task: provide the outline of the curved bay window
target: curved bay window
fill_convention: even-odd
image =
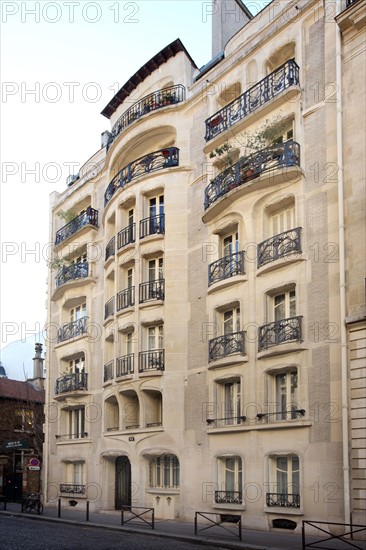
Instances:
[[[180,467],[178,458],[174,455],[166,455],[157,457],[150,462],[150,488],[156,488],[169,489],[178,488],[180,484]]]

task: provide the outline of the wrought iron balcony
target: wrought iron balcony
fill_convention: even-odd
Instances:
[[[242,492],[240,491],[215,491],[215,503],[239,504],[242,504]]]
[[[80,484],[64,483],[65,484],[60,484],[60,491],[61,493],[74,494],[80,494],[84,495],[86,491],[86,487],[84,484]]]
[[[157,280],[140,283],[139,288],[139,302],[142,303],[149,301],[158,300],[164,300],[165,283],[164,279],[159,279]]]
[[[231,333],[209,340],[208,344],[209,344],[208,360],[209,362],[221,359],[225,357],[230,355],[241,354],[245,353],[245,331],[238,331],[240,332]]]
[[[270,507],[276,506],[281,507],[300,508],[300,495],[298,494],[266,493],[266,506]]]
[[[109,257],[111,257],[115,255],[115,237],[112,237],[108,243],[106,247],[105,256],[105,261],[107,261]]]
[[[110,137],[107,146],[107,152],[113,142],[122,131],[136,120],[148,113],[166,106],[176,104],[185,100],[185,95],[186,89],[181,83],[158,90],[144,97],[135,103],[126,111],[121,115],[112,128]]]
[[[164,349],[156,349],[154,350],[144,351],[139,353],[139,372],[143,372],[151,370],[158,370],[163,371],[165,367],[164,362]]]
[[[104,365],[104,379],[103,377],[104,382],[106,382],[113,379],[114,377],[114,360],[112,360]]]
[[[165,215],[163,214],[153,216],[140,220],[140,239],[141,239],[149,235],[158,234],[165,234]]]
[[[292,59],[287,61],[280,67],[271,73],[241,95],[206,120],[206,131],[205,140],[208,141],[212,139],[267,103],[288,88],[294,85],[299,85],[299,68],[295,61]]]
[[[231,426],[241,424],[241,423],[246,421],[246,416],[229,416],[227,417],[215,419],[206,419],[207,424],[211,427],[220,427]]]
[[[60,377],[56,381],[55,390],[55,394],[58,395],[62,393],[71,392],[79,390],[87,390],[87,385],[88,373],[69,373],[71,374],[66,374]]]
[[[233,276],[236,275],[244,274],[244,252],[240,251],[223,257],[216,261],[210,264],[208,268],[208,287],[215,283]]]
[[[58,335],[57,339],[58,343],[75,338],[84,334],[86,334],[87,330],[87,326],[86,325],[87,321],[87,317],[83,317],[72,322],[64,324],[63,326],[58,329]]]
[[[106,302],[105,307],[105,320],[114,315],[115,311],[115,300],[113,296],[111,299]]]
[[[134,223],[129,225],[125,228],[120,231],[117,236],[117,248],[118,250],[123,247],[131,243],[135,243],[135,228],[136,224]]]
[[[257,413],[258,420],[265,419],[269,421],[274,417],[274,421],[283,420],[293,420],[305,415],[306,411],[303,409],[299,409],[294,407],[288,410],[282,410],[273,412],[265,413]]]
[[[295,253],[301,253],[301,244],[300,240],[301,228],[299,227],[284,232],[274,236],[260,243],[257,248],[257,264],[258,268],[264,265],[274,261],[280,258],[286,257]]]
[[[297,316],[276,321],[259,327],[258,332],[259,344],[258,349],[261,350],[287,342],[294,341],[300,341],[302,337],[301,322],[302,318],[301,316]]]
[[[286,143],[273,144],[249,156],[240,158],[237,162],[220,173],[217,177],[212,180],[205,190],[204,208],[206,209],[213,203],[234,189],[250,181],[259,177],[266,172],[294,166],[300,166],[300,145],[292,140],[288,140]]]
[[[134,354],[130,354],[122,356],[121,356],[117,358],[116,363],[116,377],[125,376],[123,375],[133,374],[134,370]]]
[[[135,304],[135,287],[133,286],[134,287],[129,287],[121,291],[117,294],[117,311],[119,311],[128,307],[134,306]]]
[[[129,182],[138,177],[159,170],[180,165],[179,164],[179,149],[176,147],[169,147],[148,154],[133,161],[121,169],[114,177],[109,184],[104,195],[105,201],[105,205],[109,202],[117,190],[126,186]]]
[[[68,266],[61,268],[56,277],[56,289],[67,282],[78,279],[82,278],[86,278],[88,275],[88,262],[80,262],[78,263],[74,263]]]
[[[82,228],[88,225],[91,225],[98,228],[98,211],[90,207],[87,208],[87,209],[60,229],[56,233],[55,245],[59,244],[77,232]]]

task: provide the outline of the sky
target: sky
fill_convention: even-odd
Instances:
[[[52,191],[64,192],[68,174],[75,173],[100,147],[100,134],[111,126],[100,113],[123,84],[148,60],[175,39],[180,38],[198,67],[205,65],[211,58],[211,2],[200,0],[107,0],[9,1],[1,0],[0,5],[0,72],[1,84],[0,113],[1,127],[0,158],[1,172],[0,205],[1,254],[0,263],[0,304],[1,348],[16,340],[23,340],[43,331],[46,323],[47,263],[51,256],[52,244],[49,234],[49,198]],[[244,0],[253,15],[259,12],[270,0]]]

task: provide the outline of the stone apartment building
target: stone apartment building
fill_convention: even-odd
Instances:
[[[194,511],[241,514],[246,526],[266,530],[275,527],[299,528],[302,519],[362,523],[365,511],[365,131],[365,2],[361,0],[275,0],[254,17],[241,1],[212,3],[214,39],[212,61],[199,70],[178,38],[138,69],[101,112],[110,122],[110,129],[102,135],[102,147],[75,176],[70,176],[65,192],[51,196],[50,232],[56,259],[49,272],[47,373],[46,408],[55,412],[46,424],[44,496],[47,503],[76,501],[81,509],[89,499],[92,510],[115,510],[126,504],[155,508],[156,517],[192,519]],[[238,17],[224,15],[237,9]]]

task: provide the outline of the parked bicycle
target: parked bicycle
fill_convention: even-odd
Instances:
[[[43,505],[41,501],[41,497],[40,493],[29,493],[22,499],[21,506],[21,513],[25,512],[30,513],[35,512],[39,515],[43,513]]]

